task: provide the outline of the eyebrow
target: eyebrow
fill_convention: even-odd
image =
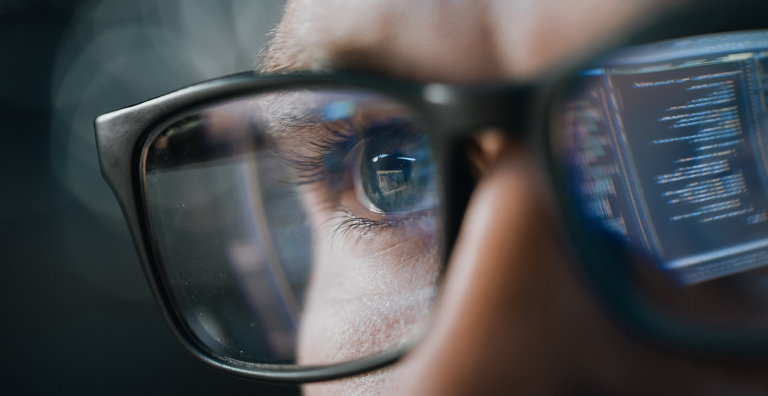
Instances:
[[[299,51],[291,44],[279,39],[279,32],[275,29],[271,34],[271,38],[261,52],[259,57],[259,61],[255,69],[259,74],[281,74],[300,71],[330,71],[334,69],[331,65],[332,63],[328,57],[314,57],[302,60],[298,54],[304,51]]]
[[[393,67],[392,56],[386,49],[361,46],[328,51],[318,51],[309,56],[304,56],[307,52],[285,41],[278,40],[275,34],[261,52],[259,62],[256,66],[256,71],[261,74],[283,74],[293,72],[313,72],[328,73],[341,70],[362,73],[374,74],[387,77],[403,77],[403,73],[398,73],[397,68]]]

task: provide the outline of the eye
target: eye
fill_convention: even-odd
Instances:
[[[428,139],[423,134],[388,134],[367,139],[361,140],[357,164],[351,168],[355,175],[355,186],[359,202],[370,211],[384,214],[405,213],[436,207],[435,167]]]

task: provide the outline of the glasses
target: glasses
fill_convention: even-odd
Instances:
[[[625,46],[575,61],[536,81],[468,86],[416,83],[348,73],[270,75],[244,73],[206,82],[96,118],[96,133],[102,171],[122,207],[153,291],[177,336],[191,352],[216,369],[251,379],[292,382],[329,380],[368,371],[394,362],[426,334],[431,310],[478,173],[472,155],[476,134],[491,129],[528,144],[549,176],[551,191],[586,276],[609,310],[634,332],[668,349],[712,356],[765,356],[768,351],[768,128],[768,30],[760,17],[763,6],[756,3],[701,4],[652,23],[624,42]]]

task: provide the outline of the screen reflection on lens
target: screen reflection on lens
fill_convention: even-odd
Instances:
[[[768,142],[766,101],[768,90],[768,31],[703,36],[619,49],[578,73],[559,104],[553,135],[554,148],[566,174],[571,197],[585,225],[625,245],[634,255],[633,269],[641,296],[667,313],[697,321],[768,327],[763,318],[768,306],[768,282],[762,269],[768,262]]]
[[[437,289],[442,241],[438,231],[439,196],[436,189],[436,169],[423,122],[406,105],[384,95],[352,90],[291,90],[254,95],[201,109],[174,120],[151,136],[144,152],[144,190],[156,248],[176,303],[192,333],[202,344],[220,355],[249,362],[320,365],[352,360],[376,354],[412,341],[421,332]]]

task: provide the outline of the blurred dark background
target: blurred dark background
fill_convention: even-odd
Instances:
[[[94,116],[154,97],[191,83],[252,68],[269,32],[278,21],[284,3],[279,0],[89,0],[0,0],[0,263],[0,296],[2,360],[0,394],[259,394],[270,395],[297,394],[297,388],[262,384],[235,379],[207,369],[186,352],[172,335],[149,292],[117,204],[99,173],[92,127]]]

